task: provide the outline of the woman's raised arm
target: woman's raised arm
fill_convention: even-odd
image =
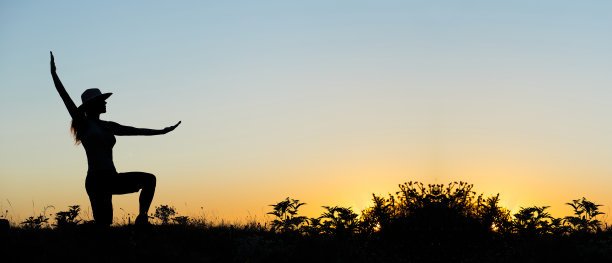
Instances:
[[[56,88],[66,107],[69,113],[73,120],[77,121],[82,120],[85,118],[84,114],[79,111],[77,107],[68,94],[60,80],[56,72],[56,67],[54,61],[54,57],[51,51],[50,53],[50,58],[51,74]]]

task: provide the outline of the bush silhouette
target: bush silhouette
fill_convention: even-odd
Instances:
[[[307,203],[300,203],[299,200],[291,199],[288,197],[283,201],[281,201],[273,205],[268,205],[273,207],[273,211],[268,213],[276,217],[271,223],[271,230],[274,231],[287,232],[299,230],[303,225],[307,224],[307,217],[303,216],[297,216],[298,211],[299,207]]]
[[[373,232],[378,230],[382,233],[398,236],[407,235],[440,236],[439,233],[464,232],[476,233],[492,231],[492,224],[504,227],[507,225],[507,211],[498,205],[499,198],[497,196],[484,199],[472,191],[473,185],[463,182],[454,182],[447,185],[439,184],[430,184],[426,186],[419,182],[408,182],[398,186],[400,190],[394,195],[385,198],[374,195],[373,199],[374,205],[363,211],[363,224],[368,231]]]
[[[555,225],[554,222],[557,222],[549,213],[545,211],[549,206],[534,206],[530,207],[522,208],[514,215],[515,218],[513,222],[514,231],[520,235],[534,236],[538,236],[555,233],[554,232]]]
[[[38,229],[43,228],[45,224],[49,224],[48,223],[49,218],[48,218],[42,214],[37,217],[35,217],[31,216],[22,222],[21,223],[25,228],[32,229]]]
[[[601,205],[595,204],[587,200],[583,197],[582,199],[578,199],[574,200],[570,203],[565,204],[572,206],[574,212],[574,216],[568,216],[563,219],[569,226],[573,231],[582,232],[596,231],[597,232],[601,231],[602,222],[595,218],[600,215],[605,213],[598,211]]]
[[[72,205],[74,206],[69,206],[69,210],[67,211],[61,211],[56,213],[56,217],[55,218],[56,222],[55,226],[59,228],[66,227],[72,227],[77,225],[81,220],[77,218],[79,214],[80,210],[80,206],[78,205]]]
[[[318,225],[322,233],[329,234],[333,234],[339,236],[344,236],[356,233],[358,233],[359,228],[358,215],[353,212],[351,208],[340,207],[336,206],[322,206],[326,210],[318,219]]]
[[[166,205],[156,206],[154,217],[160,220],[164,225],[168,224],[171,219],[171,216],[174,216],[176,213],[175,208],[171,206]]]
[[[172,217],[172,222],[173,220],[176,224],[183,225],[188,225],[191,221],[191,219],[187,216],[177,216],[173,218]]]

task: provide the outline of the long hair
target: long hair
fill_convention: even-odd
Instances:
[[[77,122],[73,119],[72,118],[70,128],[70,132],[75,141],[75,145],[77,145],[81,144],[81,141],[83,129],[87,126]],[[77,108],[78,111],[86,117],[88,115],[87,108],[83,107],[81,108]]]
[[[75,145],[77,145],[81,144],[80,135],[80,127],[78,127],[75,123],[74,119],[72,120],[71,121],[71,125],[70,130],[71,134],[75,141]]]

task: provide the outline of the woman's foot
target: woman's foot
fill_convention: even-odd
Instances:
[[[144,226],[146,227],[151,226],[150,222],[148,220],[148,216],[144,215],[138,215],[135,221],[135,225],[138,226]]]

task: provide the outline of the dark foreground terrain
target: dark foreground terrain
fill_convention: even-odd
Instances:
[[[397,193],[386,196],[373,195],[373,205],[357,214],[349,207],[323,206],[324,212],[318,217],[310,218],[299,215],[299,208],[306,204],[295,199],[287,198],[271,206],[273,221],[262,224],[253,222],[242,225],[213,224],[204,218],[192,218],[178,215],[173,207],[166,205],[157,206],[151,217],[156,225],[143,229],[129,224],[102,229],[79,217],[79,205],[70,206],[68,210],[57,212],[53,221],[42,213],[10,226],[6,219],[0,229],[0,262],[42,262],[46,261],[83,262],[598,262],[612,262],[612,228],[599,219],[604,213],[599,210],[600,205],[583,198],[566,203],[574,210],[574,215],[555,217],[548,213],[548,206],[536,206],[522,207],[515,213],[499,205],[499,195],[487,197],[472,190],[473,185],[463,182],[454,182],[444,185],[409,182],[400,185]]]
[[[415,232],[412,236],[398,237],[392,234],[351,235],[342,237],[322,235],[316,236],[291,233],[280,234],[255,226],[223,226],[207,227],[172,225],[154,226],[149,229],[139,229],[132,226],[113,227],[103,230],[88,225],[81,225],[68,229],[34,229],[12,228],[2,235],[2,262],[38,262],[53,261],[76,262],[450,262],[612,262],[612,235],[610,231],[580,235],[549,237],[506,237],[491,235],[483,237],[446,235],[442,238]]]

